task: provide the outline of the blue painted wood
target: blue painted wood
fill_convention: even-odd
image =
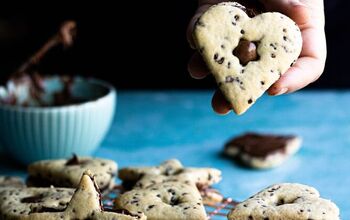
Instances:
[[[340,207],[343,220],[350,218],[350,122],[350,92],[337,92],[333,91],[321,92],[303,92],[277,97],[262,97],[244,116],[238,116],[231,114],[224,116],[219,116],[213,113],[210,107],[211,92],[176,91],[172,92],[120,92],[118,96],[118,106],[116,116],[111,129],[100,149],[96,152],[96,156],[109,158],[117,161],[120,166],[135,165],[153,165],[170,158],[178,158],[187,166],[209,166],[218,168],[223,171],[223,181],[216,186],[226,195],[239,200],[243,200],[268,185],[281,182],[296,182],[310,185],[318,188],[323,197],[331,199]],[[231,161],[220,156],[224,143],[232,136],[247,131],[253,131],[297,134],[303,137],[304,141],[301,151],[283,165],[275,169],[262,171],[252,170],[241,168]],[[24,170],[15,166],[3,155],[0,163],[0,174],[25,174]]]

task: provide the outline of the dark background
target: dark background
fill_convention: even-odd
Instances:
[[[4,80],[11,73],[50,37],[55,33],[62,22],[67,19],[78,20],[78,38],[73,48],[63,52],[61,47],[54,50],[42,61],[41,71],[45,73],[64,73],[94,76],[111,81],[119,88],[126,89],[142,89],[209,88],[215,86],[211,78],[200,81],[193,80],[188,74],[186,68],[188,60],[192,53],[187,43],[185,33],[187,24],[196,9],[196,0],[177,0],[172,2],[148,1],[118,1],[111,3],[96,1],[92,3],[77,4],[62,1],[36,5],[20,2],[0,6],[0,80]],[[348,72],[350,44],[348,39],[350,35],[349,17],[350,4],[349,0],[326,0],[326,31],[328,42],[328,57],[325,74],[315,83],[308,88],[345,88],[350,87],[350,76]]]

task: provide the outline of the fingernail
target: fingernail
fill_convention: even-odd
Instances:
[[[304,3],[299,0],[290,0],[290,4],[294,6],[306,6]]]
[[[276,96],[278,96],[284,94],[288,91],[288,88],[282,88],[278,90],[277,91],[272,93],[271,95]]]

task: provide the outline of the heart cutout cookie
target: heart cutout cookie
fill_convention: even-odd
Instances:
[[[247,200],[237,205],[228,215],[229,220],[265,219],[274,220],[307,220],[311,219],[316,220],[339,220],[339,209],[335,204],[328,200],[321,198],[318,191],[312,187],[300,184],[284,183],[282,184],[278,184],[271,186],[255,195],[251,197]]]
[[[197,21],[194,29],[193,36],[198,50],[201,54],[208,67],[214,76],[221,90],[226,98],[232,106],[233,110],[238,114],[242,114],[275,82],[281,77],[296,60],[300,54],[302,47],[302,39],[300,30],[296,24],[288,17],[280,13],[274,12],[263,13],[251,18],[247,15],[242,5],[234,2],[227,2],[215,5],[209,8]]]

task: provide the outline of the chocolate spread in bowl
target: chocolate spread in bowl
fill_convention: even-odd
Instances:
[[[36,73],[30,75],[28,74],[24,74],[20,76],[12,77],[6,84],[6,86],[0,86],[0,104],[19,106],[26,107],[31,107],[35,106],[38,107],[59,106],[63,106],[82,103],[87,101],[86,99],[80,98],[73,95],[72,90],[73,86],[75,82],[75,78],[68,76],[43,76]],[[55,80],[58,87],[60,88],[53,90],[49,88],[50,81],[52,81]]]
[[[49,106],[61,106],[80,103],[86,101],[73,96],[72,91],[72,87],[74,83],[74,77],[62,76],[52,76],[57,78],[60,85],[60,89],[53,90],[47,85],[47,81],[53,77],[51,76],[44,76],[38,73],[37,69],[42,59],[49,50],[55,47],[63,45],[65,48],[71,46],[76,35],[76,23],[73,21],[65,21],[62,25],[57,33],[54,35],[37,51],[12,74],[10,75],[9,79],[4,86],[0,86],[0,104],[20,106],[26,107],[27,106],[38,106],[42,107]]]

